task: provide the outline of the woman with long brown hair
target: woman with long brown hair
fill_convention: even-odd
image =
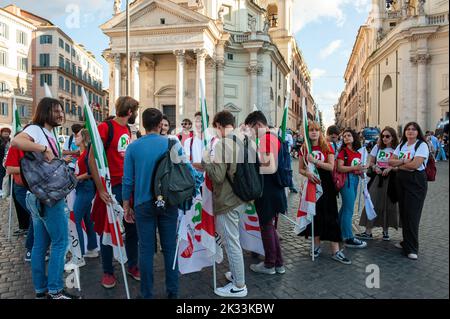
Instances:
[[[332,254],[333,259],[344,264],[351,264],[351,261],[346,258],[339,246],[339,242],[341,242],[341,232],[340,228],[335,187],[332,178],[332,172],[334,167],[335,159],[333,148],[326,141],[320,129],[319,123],[310,121],[308,125],[309,129],[309,138],[311,142],[312,150],[312,154],[308,154],[305,143],[301,148],[299,155],[299,172],[306,177],[313,183],[320,183],[323,189],[323,193],[316,203],[316,213],[314,217],[314,239],[315,246],[314,253],[314,257],[318,257],[321,253],[321,249],[320,245],[323,240],[331,242]],[[307,170],[307,162],[315,165],[319,174],[320,182],[313,173]],[[311,236],[311,224],[309,224],[305,231],[299,235],[307,237]]]
[[[399,209],[402,226],[403,241],[395,246],[403,249],[403,251],[409,259],[418,260],[419,238],[419,225],[423,207],[427,191],[427,177],[425,171],[429,155],[429,148],[422,131],[419,125],[415,122],[410,122],[405,126],[401,142],[395,150],[392,159],[389,160],[389,164],[398,168],[397,184]]]
[[[375,227],[383,227],[383,240],[386,241],[390,240],[388,230],[390,226],[398,230],[399,224],[399,217],[396,192],[396,173],[398,169],[389,165],[389,159],[392,158],[394,151],[398,144],[398,140],[396,132],[393,128],[387,126],[382,131],[376,146],[372,150],[369,156],[369,161],[368,166],[376,174],[370,184],[369,191],[377,217],[373,220],[368,219],[365,209],[363,210],[360,221],[360,226],[365,226],[365,232],[356,235],[357,238],[368,240],[373,239],[372,230]]]

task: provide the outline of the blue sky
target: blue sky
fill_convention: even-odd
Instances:
[[[369,10],[370,0],[294,0],[294,9],[293,16],[295,36],[313,77],[313,93],[316,103],[323,112],[325,125],[330,125],[335,120],[332,107],[337,101],[339,96],[345,85],[343,76],[353,45],[358,28],[366,21]],[[108,66],[101,56],[101,52],[108,47],[108,39],[97,27],[112,16],[113,0],[54,0],[50,1],[24,0],[0,0],[1,7],[13,3],[22,8],[49,19],[77,42],[84,44],[87,49],[93,52],[103,66],[105,87],[108,87]]]

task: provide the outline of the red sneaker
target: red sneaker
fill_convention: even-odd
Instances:
[[[134,279],[138,281],[142,280],[141,279],[140,274],[140,272],[137,266],[133,266],[133,267],[128,268],[127,273],[129,275]]]
[[[116,279],[114,275],[106,273],[104,273],[102,278],[101,283],[103,287],[109,289],[115,287],[116,283]]]

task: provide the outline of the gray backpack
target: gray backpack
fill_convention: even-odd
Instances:
[[[50,207],[54,206],[57,202],[66,197],[77,185],[77,180],[76,178],[65,162],[57,157],[57,152],[50,146],[56,157],[50,162],[46,161],[43,153],[35,152],[25,152],[24,156],[20,161],[20,172],[26,188],[31,192],[39,199],[41,203]],[[44,132],[44,135],[48,138]]]
[[[195,181],[189,169],[188,164],[183,162],[175,163],[171,160],[170,154],[172,147],[178,142],[169,138],[167,152],[161,157],[155,166],[152,181],[152,192],[156,200],[156,205],[159,207],[175,206],[183,204],[186,201],[192,199],[195,194]]]

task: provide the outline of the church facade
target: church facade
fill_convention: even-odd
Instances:
[[[289,97],[290,112],[301,113],[298,105],[299,97],[291,97],[291,71],[289,55],[290,48],[279,47],[279,43],[289,43],[293,39],[291,29],[292,1],[268,0],[264,1],[246,0],[136,0],[130,6],[130,78],[128,90],[129,94],[139,100],[143,109],[151,107],[158,108],[170,118],[172,128],[177,127],[184,118],[193,118],[194,113],[200,110],[199,102],[201,91],[205,91],[209,116],[224,109],[231,111],[235,116],[237,125],[241,124],[245,118],[255,107],[265,113],[270,125],[280,126],[284,105]],[[110,93],[111,109],[118,96],[127,94],[126,43],[126,13],[120,11],[120,1],[116,1],[113,18],[101,25],[102,30],[110,39],[110,46],[103,53],[109,64]],[[296,129],[300,121],[299,117],[290,116],[289,126]],[[305,78],[309,79],[307,68],[303,67]]]

